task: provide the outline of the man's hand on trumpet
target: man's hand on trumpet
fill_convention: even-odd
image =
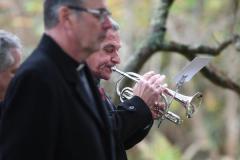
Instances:
[[[150,107],[150,108],[152,115],[153,119],[156,120],[160,118],[160,116],[162,116],[164,112],[164,110],[165,110],[167,106],[166,107],[166,103],[165,103],[160,100],[158,101],[156,101],[154,105]]]
[[[159,112],[159,108],[160,109],[164,110],[165,104],[166,103],[161,103],[161,95],[167,86],[167,84],[165,83],[163,83],[165,79],[165,75],[163,75],[157,74],[152,71],[150,71],[143,75],[141,79],[140,79],[138,83],[136,83],[133,89],[133,94],[141,98],[147,105],[151,111],[153,119],[157,119],[161,113]]]

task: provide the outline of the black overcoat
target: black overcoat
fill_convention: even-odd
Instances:
[[[112,146],[114,143],[111,132],[109,119],[103,106],[98,92],[87,67],[82,67],[89,82],[90,88],[93,93],[93,97],[95,102],[89,101],[87,95],[82,90],[83,84],[79,83],[79,76],[76,70],[79,64],[71,58],[48,36],[44,34],[38,47],[24,63],[17,72],[9,87],[3,106],[3,116],[0,125],[0,159],[3,160],[95,160],[110,160],[114,159],[114,150]]]
[[[112,123],[113,128],[114,132],[114,137],[116,145],[115,146],[117,160],[127,160],[127,156],[126,151],[127,150],[131,148],[145,138],[149,132],[153,124],[153,121],[151,112],[149,108],[142,99],[137,96],[135,96],[132,98],[121,103],[117,107],[111,102],[111,98],[105,94],[106,93],[102,91],[102,98],[106,108],[108,109],[109,113],[109,117]]]

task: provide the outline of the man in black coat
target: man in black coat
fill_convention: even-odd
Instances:
[[[87,58],[87,63],[95,78],[96,83],[98,86],[102,95],[102,99],[105,105],[109,112],[109,119],[111,120],[114,132],[114,136],[116,143],[115,147],[117,158],[117,160],[127,160],[126,150],[132,147],[143,139],[148,133],[153,123],[153,119],[157,117],[157,112],[154,111],[151,105],[151,101],[150,104],[147,99],[152,95],[145,89],[140,92],[134,87],[134,97],[121,103],[117,107],[112,103],[110,98],[106,94],[103,89],[99,86],[100,79],[109,80],[112,72],[111,67],[112,67],[120,63],[119,50],[121,46],[120,38],[118,30],[118,25],[113,21],[113,25],[112,29],[108,30],[105,38],[101,45],[101,49],[93,54]],[[148,82],[153,81],[152,85],[160,85],[163,81],[164,77],[157,74],[151,77],[149,73],[142,76],[145,77],[149,77]],[[150,80],[157,76],[159,76],[159,81]],[[160,107],[165,107],[163,106],[157,106]]]
[[[105,3],[101,0],[45,0],[44,9],[45,33],[42,37],[38,46],[27,60],[23,64],[17,72],[8,89],[3,104],[3,116],[0,125],[0,160],[78,160],[82,159],[95,160],[115,160],[115,155],[113,149],[114,142],[112,136],[111,127],[97,90],[94,85],[88,69],[82,61],[93,52],[99,49],[100,44],[111,24],[108,17],[109,13],[106,8]]]
[[[20,40],[17,36],[9,32],[4,30],[0,30],[0,119],[1,117],[1,107],[2,105],[1,100],[2,102],[4,98],[6,93],[7,88],[10,82],[16,71],[20,65],[21,61],[22,53],[21,51],[22,47]]]

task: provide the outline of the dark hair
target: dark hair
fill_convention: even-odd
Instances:
[[[57,25],[59,21],[58,20],[58,10],[60,6],[67,5],[71,5],[75,6],[78,5],[82,5],[85,0],[45,0],[44,3],[44,25],[46,29],[49,29]]]

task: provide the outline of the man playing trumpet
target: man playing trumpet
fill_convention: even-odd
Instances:
[[[111,101],[101,89],[103,100],[109,112],[109,116],[111,120],[113,126],[114,132],[114,137],[116,140],[117,144],[115,149],[117,158],[119,160],[123,160],[127,159],[125,150],[129,149],[142,140],[148,133],[153,123],[153,120],[159,117],[159,111],[156,111],[154,108],[164,107],[160,101],[159,103],[160,96],[166,86],[167,85],[161,85],[165,79],[164,75],[156,74],[152,71],[143,75],[141,80],[134,86],[133,91],[134,97],[118,105],[117,109]],[[93,54],[87,59],[87,63],[89,66],[96,80],[98,87],[100,79],[109,80],[112,73],[112,67],[120,63],[119,50],[121,46],[117,23],[113,21],[113,25],[112,29],[108,30],[107,34],[104,40],[101,45],[101,49],[97,52]]]

